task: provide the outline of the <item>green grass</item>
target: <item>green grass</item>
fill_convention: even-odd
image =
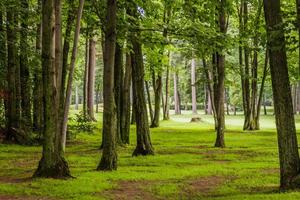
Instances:
[[[261,123],[261,131],[251,132],[242,132],[243,116],[226,116],[226,149],[213,148],[215,136],[212,116],[199,115],[204,122],[198,123],[188,123],[193,114],[185,113],[184,115],[176,116],[172,115],[172,121],[161,121],[161,127],[151,130],[152,142],[157,155],[145,157],[130,157],[135,145],[135,126],[131,130],[131,145],[118,148],[118,170],[113,172],[100,172],[95,170],[100,159],[101,153],[98,149],[101,142],[101,117],[98,115],[97,130],[93,133],[78,133],[75,139],[68,144],[66,150],[66,155],[72,175],[77,178],[66,180],[42,179],[29,179],[36,168],[41,155],[41,147],[26,147],[15,145],[0,144],[0,198],[5,196],[14,197],[47,197],[51,199],[81,199],[85,200],[102,199],[126,199],[126,190],[132,199],[225,199],[229,200],[236,199],[300,199],[300,192],[295,191],[279,193],[278,188],[279,182],[277,141],[273,116],[262,116]],[[296,121],[299,128],[300,120],[298,116]]]

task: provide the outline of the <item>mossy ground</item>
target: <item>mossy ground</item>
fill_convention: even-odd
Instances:
[[[97,130],[93,133],[78,133],[75,139],[69,142],[66,149],[66,158],[69,163],[71,172],[75,179],[62,180],[48,179],[30,179],[41,156],[41,147],[26,147],[15,145],[0,144],[0,199],[81,199],[85,200],[104,199],[225,199],[231,200],[236,199],[300,199],[300,192],[296,191],[280,193],[278,189],[279,181],[277,140],[273,115],[262,116],[261,123],[261,131],[249,132],[242,132],[243,116],[226,116],[226,149],[213,148],[215,136],[212,116],[200,115],[202,121],[198,123],[188,123],[193,115],[185,114],[180,116],[171,116],[172,120],[160,122],[161,127],[151,130],[152,142],[156,152],[155,156],[137,157],[130,156],[135,146],[135,133],[133,125],[131,132],[131,145],[118,148],[118,170],[113,172],[100,172],[95,170],[100,159],[101,153],[99,149],[101,142],[101,122],[100,115],[98,115]],[[300,126],[300,118],[296,118],[296,123]]]

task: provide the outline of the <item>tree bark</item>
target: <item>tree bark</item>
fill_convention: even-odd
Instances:
[[[169,61],[169,65],[167,65],[166,73],[165,90],[165,100],[164,107],[163,120],[169,120],[170,118],[169,109],[170,111],[169,100],[169,91],[170,87],[169,89],[170,82],[169,78],[170,74],[170,70],[169,69],[171,65],[171,54],[170,51],[168,55]]]
[[[45,126],[43,126],[43,150],[42,157],[40,161],[37,169],[34,174],[34,177],[42,177],[61,178],[70,177],[70,173],[67,162],[65,160],[63,155],[59,150],[59,146],[57,138],[57,123],[59,123],[57,116],[57,99],[58,93],[56,85],[56,72],[54,44],[55,44],[54,33],[55,29],[54,6],[54,0],[42,1],[42,20],[43,24],[42,39],[42,55],[43,77],[43,103],[44,122]]]
[[[89,39],[89,56],[88,75],[87,94],[87,113],[90,120],[96,121],[95,117],[94,116],[94,92],[95,78],[95,74],[96,56],[96,42],[93,38]]]
[[[88,119],[87,112],[87,101],[88,81],[88,77],[89,71],[88,73],[89,67],[89,46],[88,31],[88,27],[87,29],[85,45],[85,65],[83,85],[83,113],[86,119],[87,117]]]
[[[125,144],[129,144],[130,142],[130,136],[129,138],[130,132],[130,98],[131,78],[132,72],[131,61],[131,57],[129,53],[127,54],[126,55],[126,59],[125,72],[123,85],[122,92],[123,98],[123,102],[121,120],[122,140]]]
[[[284,31],[282,26],[282,22],[280,4],[280,0],[274,0],[272,1],[264,0],[264,5],[265,17],[267,28],[267,32],[268,46],[270,50],[270,64],[271,74],[273,93],[275,114],[277,130],[279,151],[280,169],[280,185],[281,189],[288,189],[297,187],[297,189],[300,185],[299,171],[300,167],[298,147],[293,110],[291,92],[288,71],[287,58],[286,53]]]
[[[103,150],[101,160],[96,170],[117,170],[117,154],[116,147],[117,127],[116,108],[114,90],[114,69],[115,63],[116,41],[116,32],[117,10],[117,0],[107,1],[107,6],[105,26],[105,31],[104,70],[103,86],[104,90],[104,99],[103,122],[103,143]]]
[[[155,78],[155,74],[153,71],[153,79],[155,80],[155,84],[153,84],[154,94],[154,114],[152,122],[150,127],[153,128],[159,127],[160,115],[161,106],[162,92],[162,75],[161,73],[157,74],[157,78]]]
[[[149,111],[150,116],[150,120],[153,121],[154,116],[153,115],[153,110],[152,105],[150,92],[149,85],[148,81],[145,81],[147,96]]]
[[[225,87],[224,89],[225,73],[225,55],[221,54],[217,52],[216,55],[217,63],[216,68],[217,66],[217,83],[216,87],[215,100],[217,124],[216,130],[217,132],[217,136],[215,144],[215,147],[219,147],[223,148],[225,147],[224,132],[225,127],[224,106],[224,95]],[[227,0],[222,0],[220,1],[219,10],[219,19],[218,19],[220,31],[221,33],[226,34],[227,30],[227,19],[225,7],[227,2],[225,1]]]
[[[192,96],[192,112],[193,114],[197,114],[197,104],[196,87],[196,62],[194,57],[191,62],[191,80]]]
[[[31,92],[30,73],[28,60],[29,54],[28,56],[29,48],[28,39],[28,35],[27,30],[28,32],[29,7],[28,0],[22,0],[21,3],[21,9],[20,16],[22,20],[21,22],[20,45],[20,70],[21,92],[21,100],[22,122],[22,127],[27,134],[30,134],[32,127],[31,105]]]
[[[123,89],[123,79],[124,75],[123,64],[123,50],[121,45],[117,42],[116,45],[115,53],[114,70],[114,90],[116,109],[117,127],[117,143],[122,145],[123,141],[122,140],[121,119],[121,115],[123,100],[122,87]]]
[[[129,37],[129,41],[131,42],[132,46],[131,58],[132,68],[133,95],[136,116],[138,116],[136,119],[136,126],[137,142],[136,147],[133,153],[133,156],[144,155],[150,155],[155,154],[151,143],[150,132],[148,121],[148,116],[146,102],[145,98],[144,83],[145,82],[144,77],[144,66],[143,61],[142,46],[139,38],[141,37],[140,32],[138,31],[132,31]],[[139,27],[137,6],[134,2],[130,2],[132,3],[128,8],[128,14],[132,17],[131,24],[135,27]]]
[[[38,132],[39,136],[40,140],[42,136],[43,124],[43,100],[42,102],[43,96],[42,98],[43,94],[42,88],[43,90],[42,83],[42,67],[40,61],[39,64],[34,71],[34,80],[33,95],[34,93],[33,97],[33,130]],[[36,52],[39,57],[38,56],[39,62],[41,57],[42,39],[42,25],[41,20],[40,18],[38,25],[37,23],[36,40]],[[41,0],[38,1],[37,15],[41,17]]]
[[[174,105],[175,113],[176,115],[180,115],[181,113],[180,103],[178,91],[178,75],[176,71],[173,76],[174,86]]]
[[[67,127],[69,111],[71,100],[72,88],[75,65],[77,53],[77,48],[79,39],[80,31],[80,23],[84,4],[84,0],[80,0],[78,9],[76,25],[75,30],[73,46],[71,60],[70,68],[68,76],[68,80],[67,85],[64,106],[62,125],[61,134],[61,142],[60,140],[62,150],[63,152],[65,151],[66,139]]]

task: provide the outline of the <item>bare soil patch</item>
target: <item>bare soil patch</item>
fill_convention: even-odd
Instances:
[[[110,198],[110,199],[121,200],[152,200],[159,199],[156,197],[151,193],[145,190],[145,188],[151,184],[151,181],[119,181],[118,184],[117,188],[110,190],[105,191],[104,196]]]

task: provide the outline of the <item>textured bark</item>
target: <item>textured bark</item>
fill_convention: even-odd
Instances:
[[[88,77],[89,71],[88,73],[89,67],[88,68],[89,64],[89,47],[88,32],[86,33],[85,50],[85,66],[84,75],[83,79],[84,77],[83,83],[84,81],[83,86],[83,113],[86,118],[87,116],[87,95],[88,91],[87,93],[88,87]]]
[[[224,132],[225,127],[224,106],[224,95],[225,87],[224,89],[225,73],[225,55],[218,53],[216,53],[216,57],[217,63],[216,68],[217,66],[217,82],[215,96],[216,117],[217,121],[216,132],[217,130],[217,136],[215,144],[215,147],[219,147],[223,148],[225,147]],[[226,4],[226,0],[222,0],[220,1],[219,10],[219,16],[218,20],[220,31],[221,33],[226,34],[227,30],[227,18],[225,8]]]
[[[159,127],[160,115],[161,106],[162,92],[162,77],[159,73],[155,79],[154,71],[153,73],[154,77],[152,78],[155,80],[155,84],[153,84],[154,94],[154,114],[153,119],[151,123],[151,128],[154,128]]]
[[[116,44],[115,54],[114,69],[114,91],[116,108],[117,128],[117,134],[116,132],[117,138],[117,142],[118,144],[122,144],[123,143],[122,139],[121,120],[121,115],[123,103],[123,93],[122,95],[123,81],[124,72],[123,67],[123,50],[121,45],[117,43]]]
[[[146,90],[147,94],[148,105],[149,109],[150,119],[152,122],[154,117],[153,115],[153,111],[150,92],[149,86],[150,88],[148,81],[145,81]]]
[[[58,132],[57,127],[58,120],[57,115],[57,97],[58,93],[56,85],[56,73],[55,75],[56,67],[55,62],[54,39],[55,24],[54,13],[54,0],[50,0],[46,1],[43,1],[42,10],[42,22],[43,26],[42,37],[42,56],[43,78],[43,104],[44,122],[45,126],[43,126],[43,148],[42,157],[40,161],[37,169],[34,174],[35,177],[40,177],[63,178],[70,177],[70,172],[67,163],[62,155],[59,150],[59,142],[56,137]]]
[[[21,100],[22,122],[22,126],[23,130],[29,134],[30,134],[32,126],[31,105],[31,90],[30,73],[28,59],[28,54],[30,50],[29,48],[28,39],[28,35],[27,30],[28,32],[29,7],[28,0],[22,0],[21,3],[21,9],[20,16],[22,20],[21,22],[20,43],[20,70],[21,92]]]
[[[197,114],[197,104],[196,87],[196,62],[194,57],[191,62],[191,84],[192,96],[191,94],[192,98],[192,112],[193,114]]]
[[[170,108],[169,103],[169,93],[170,87],[169,89],[170,82],[169,78],[170,74],[170,72],[169,68],[171,64],[171,60],[170,51],[168,56],[169,58],[169,62],[170,64],[165,67],[167,67],[166,72],[165,89],[165,101],[164,105],[163,120],[169,120],[170,118],[169,112]]]
[[[155,154],[151,143],[150,132],[148,121],[148,116],[145,96],[144,85],[145,80],[144,79],[144,66],[143,61],[142,46],[140,42],[140,31],[132,31],[129,37],[129,41],[131,42],[132,46],[131,58],[132,68],[133,95],[136,117],[137,115],[136,121],[136,126],[137,142],[136,147],[133,153],[133,156]],[[137,5],[133,2],[128,8],[128,12],[132,19],[131,24],[135,27],[139,27]]]
[[[76,86],[75,89],[75,110],[78,110],[79,106],[79,97],[78,90],[78,86]]]
[[[173,76],[174,86],[174,104],[175,114],[177,115],[181,114],[180,101],[179,97],[178,84],[178,75],[176,71]]]
[[[122,136],[122,140],[125,144],[129,144],[130,142],[130,136],[129,138],[130,130],[130,93],[131,83],[132,77],[131,79],[132,71],[131,62],[131,58],[130,54],[126,54],[126,59],[125,72],[124,76],[122,92],[123,98],[123,102],[121,118],[121,124]]]
[[[38,133],[41,140],[42,135],[43,125],[43,105],[42,94],[43,96],[42,88],[43,90],[42,83],[42,67],[40,61],[39,64],[36,68],[35,67],[34,74],[33,101],[33,130],[38,132]],[[36,38],[36,53],[39,57],[39,62],[41,57],[42,39],[42,27],[41,20],[40,18],[38,25],[37,23]],[[38,1],[37,15],[40,16],[41,14],[41,0]]]
[[[104,68],[103,86],[104,90],[104,99],[103,122],[103,143],[102,141],[103,147],[102,158],[96,170],[116,170],[117,168],[116,136],[117,132],[116,106],[115,102],[114,89],[114,67],[115,63],[116,41],[116,36],[117,4],[117,0],[107,1],[107,10],[106,16],[105,27]]]
[[[300,184],[299,174],[300,164],[297,139],[293,111],[292,101],[288,70],[284,33],[282,22],[280,6],[280,0],[274,0],[272,1],[264,0],[264,5],[265,17],[267,28],[268,45],[270,50],[270,64],[271,74],[273,93],[275,114],[277,130],[279,151],[280,169],[280,186],[282,189],[299,188]]]
[[[80,23],[84,4],[84,0],[80,0],[79,6],[78,8],[76,25],[75,30],[73,46],[71,59],[70,68],[68,76],[67,88],[66,89],[65,99],[63,99],[64,103],[63,104],[63,115],[61,129],[61,142],[60,140],[61,147],[60,147],[63,152],[65,151],[66,140],[67,130],[68,117],[69,113],[69,108],[71,103],[71,99],[72,87],[75,65],[77,53],[77,48],[79,40],[80,30]]]
[[[268,50],[266,50],[265,57],[265,61],[263,73],[261,85],[259,93],[258,101],[257,102],[256,115],[254,119],[255,122],[254,122],[258,130],[260,127],[260,123],[259,123],[261,107],[262,102],[264,93],[264,87],[267,75],[268,69],[267,71],[268,67],[269,55]]]
[[[17,15],[14,11],[13,9],[7,9],[7,28],[6,26],[7,32],[7,92],[8,96],[6,108],[7,117],[6,122],[6,127],[7,131],[6,138],[7,141],[11,141],[13,140],[13,136],[11,132],[12,128],[19,128],[17,104],[16,78],[17,74],[17,42],[16,29],[15,31],[17,24]]]
[[[95,78],[95,74],[96,56],[96,43],[94,39],[89,39],[89,58],[88,71],[87,96],[87,110],[88,118],[89,118],[94,121],[96,121],[95,117],[94,116],[94,92]]]

